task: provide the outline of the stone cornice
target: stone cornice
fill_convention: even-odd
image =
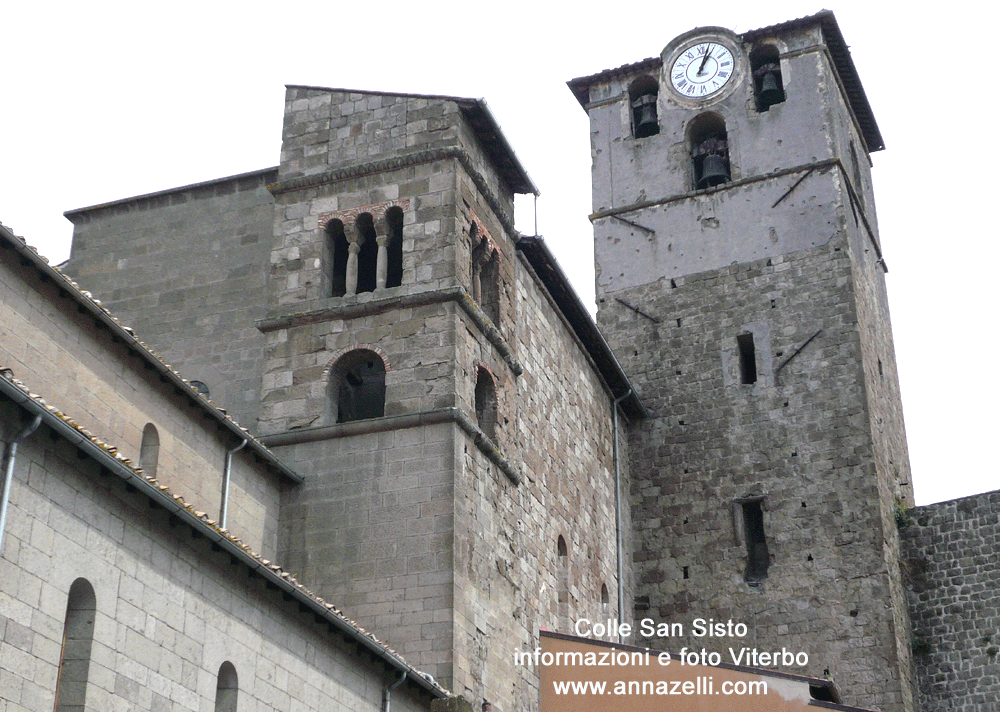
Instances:
[[[523,365],[516,359],[510,346],[499,331],[462,286],[455,286],[409,294],[356,301],[357,297],[338,298],[339,303],[308,311],[273,315],[257,321],[256,326],[262,333],[335,319],[348,320],[381,313],[392,310],[453,301],[457,302],[462,309],[496,350],[516,377],[524,372]]]
[[[454,422],[469,436],[480,451],[504,473],[513,484],[518,485],[524,480],[519,471],[500,451],[494,443],[465,411],[459,408],[453,407],[403,414],[317,427],[294,430],[264,436],[260,439],[271,448],[310,442],[445,423]]]
[[[471,177],[477,188],[513,242],[517,234],[512,221],[503,209],[503,203],[492,190],[485,178],[475,166],[470,154],[463,148],[456,146],[424,150],[395,157],[333,169],[316,174],[294,177],[268,185],[268,190],[275,196],[285,193],[316,187],[322,185],[376,174],[413,166],[449,159],[456,159]]]

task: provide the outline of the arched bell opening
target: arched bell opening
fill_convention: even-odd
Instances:
[[[387,256],[386,288],[399,287],[402,283],[403,265],[403,232],[404,214],[402,209],[396,205],[386,211],[385,216],[387,231],[387,239],[386,244]]]
[[[778,48],[773,45],[767,44],[756,47],[749,55],[754,86],[754,94],[757,112],[767,112],[771,106],[784,102],[786,97],[783,85]]]
[[[368,213],[360,213],[355,222],[360,248],[358,255],[357,293],[374,292],[376,288],[377,276],[377,260],[378,248],[376,238],[376,232],[372,215]]]
[[[327,248],[331,266],[330,273],[330,297],[343,297],[346,293],[346,277],[349,249],[343,222],[338,219],[333,219],[326,226],[325,231],[327,235],[328,244]]]
[[[695,189],[709,188],[731,181],[731,173],[727,133],[724,118],[714,113],[705,113],[695,118],[688,127],[688,136]]]
[[[628,89],[632,121],[632,133],[635,138],[642,138],[658,134],[659,128],[657,110],[658,82],[652,77],[647,75],[637,78],[630,84]]]

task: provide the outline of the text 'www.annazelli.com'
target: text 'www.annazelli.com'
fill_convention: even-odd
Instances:
[[[692,680],[673,680],[655,681],[619,680],[612,683],[600,680],[567,680],[553,681],[555,695],[571,695],[586,696],[603,695],[626,696],[707,695],[756,695],[763,696],[767,695],[767,683],[763,681],[726,680],[716,687],[711,676],[699,676]]]

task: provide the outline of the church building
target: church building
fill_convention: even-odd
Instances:
[[[1000,493],[915,509],[871,176],[871,155],[885,146],[835,16],[825,12],[742,34],[718,27],[700,27],[672,39],[658,56],[568,82],[590,120],[597,317],[579,299],[542,237],[514,230],[514,195],[539,193],[483,99],[307,86],[287,86],[278,166],[67,212],[75,235],[70,260],[55,270],[5,228],[1,233],[0,410],[5,472],[0,534],[0,710],[243,710],[286,709],[539,710],[540,670],[513,655],[579,632],[579,620],[628,623],[633,634],[594,637],[652,650],[718,652],[728,665],[778,668],[824,709],[989,710],[1000,691],[996,644],[1000,613],[994,545],[1000,545]],[[732,661],[732,648],[806,654],[793,666]],[[971,554],[944,546],[970,527],[982,545]],[[720,623],[725,634],[706,634],[696,621]]]

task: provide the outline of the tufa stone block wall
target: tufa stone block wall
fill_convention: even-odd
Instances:
[[[279,561],[322,597],[335,603],[363,627],[374,631],[411,663],[447,685],[453,675],[451,648],[453,617],[454,424],[392,429],[351,436],[333,437],[274,447],[276,454],[307,479],[304,484],[286,492],[281,509],[281,541]]]
[[[455,515],[455,691],[472,699],[483,698],[503,710],[538,708],[538,671],[514,664],[514,650],[535,650],[539,628],[572,633],[571,622],[584,617],[604,621],[617,615],[617,590],[611,401],[587,356],[525,261],[515,262],[517,322],[511,326],[525,371],[515,378],[508,373],[499,383],[499,443],[501,451],[521,473],[525,481],[515,486],[464,433],[456,442]],[[459,363],[489,362],[492,346],[467,324],[458,330]],[[631,521],[626,500],[623,515],[627,611],[631,614]],[[475,372],[462,373],[460,404],[467,409]],[[628,453],[622,420],[623,497],[629,486]],[[567,544],[567,556],[559,556],[556,543],[561,535]],[[610,602],[602,604],[602,584],[607,587]]]
[[[209,387],[212,399],[246,427],[255,430],[260,394],[262,336],[253,325],[263,315],[266,302],[266,278],[259,265],[266,264],[271,243],[273,199],[265,187],[278,177],[275,168],[66,213],[74,225],[72,252],[64,271],[91,292],[125,324],[133,328],[167,362],[175,366],[189,379],[202,381]]]
[[[139,709],[173,712],[213,708],[221,663],[232,662],[239,679],[239,709],[380,710],[383,685],[392,680],[341,638],[314,623],[312,615],[301,615],[296,603],[283,603],[280,592],[268,590],[259,579],[249,579],[242,568],[231,566],[227,554],[212,552],[206,539],[192,539],[186,527],[171,528],[166,513],[151,511],[144,498],[128,494],[117,477],[100,477],[95,463],[78,459],[74,448],[60,441],[53,442],[43,428],[20,445],[0,565],[0,697],[7,712],[28,712],[53,708],[70,585],[84,577],[96,593],[96,614],[86,697],[87,709]],[[393,709],[412,711],[429,708],[426,697],[414,697],[404,685],[393,692]],[[10,408],[1,408],[4,424],[17,420]]]
[[[841,234],[822,247],[604,294],[598,320],[653,415],[630,430],[636,538],[637,616],[682,623],[688,633],[694,617],[744,622],[751,631],[743,644],[765,649],[793,648],[810,654],[809,668],[794,671],[821,677],[828,668],[848,703],[874,703],[887,710],[904,710],[904,695],[899,678],[896,621],[884,614],[894,583],[880,498],[880,481],[874,463],[847,235]],[[760,496],[770,564],[767,578],[755,587],[743,580],[748,558],[739,500]],[[756,383],[742,383],[736,336],[751,332],[756,349]],[[726,651],[734,640],[687,637],[669,644]],[[615,297],[639,306],[659,324],[616,302]],[[821,328],[821,332],[779,371],[778,366]]]
[[[911,644],[919,688],[919,701],[923,712],[984,712],[993,708],[1000,697],[1000,576],[996,566],[996,553],[1000,548],[1000,492],[996,491],[911,509],[901,519],[902,556],[913,626]]]
[[[225,452],[240,443],[232,436],[206,431],[202,414],[189,395],[166,392],[157,372],[144,367],[144,357],[83,316],[66,290],[71,288],[47,277],[43,284],[38,273],[17,263],[11,250],[2,250],[0,262],[0,365],[55,407],[138,465],[144,426],[150,422],[156,427],[159,439],[158,465],[148,473],[186,499],[192,506],[218,519]],[[270,556],[276,552],[280,481],[255,464],[246,450],[233,456],[228,528],[260,553]]]

